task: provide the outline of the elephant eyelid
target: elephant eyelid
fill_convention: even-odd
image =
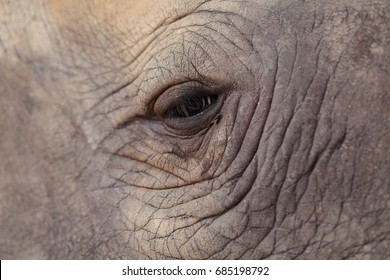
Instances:
[[[153,109],[154,113],[159,120],[164,122],[169,128],[184,132],[191,132],[198,131],[208,126],[212,121],[222,107],[223,101],[224,91],[222,88],[218,88],[206,85],[199,82],[192,81],[176,85],[163,92],[156,100],[153,105]]]

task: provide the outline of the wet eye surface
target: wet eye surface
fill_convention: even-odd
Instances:
[[[156,100],[153,107],[153,110],[156,116],[171,128],[175,129],[182,132],[194,133],[208,126],[216,116],[222,107],[225,94],[223,89],[209,86],[196,82],[188,82],[176,85],[163,92]]]

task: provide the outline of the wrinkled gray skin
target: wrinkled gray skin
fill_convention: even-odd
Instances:
[[[158,1],[41,1],[2,1],[0,11],[0,258],[56,259],[60,258],[247,259],[297,259],[390,258],[390,9],[388,0],[356,1]],[[206,105],[188,117],[178,114],[193,99]]]

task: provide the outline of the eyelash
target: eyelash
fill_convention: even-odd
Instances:
[[[199,115],[201,114],[217,101],[218,97],[217,95],[199,95],[195,96],[191,96],[180,100],[166,111],[163,116],[167,118],[187,118]]]

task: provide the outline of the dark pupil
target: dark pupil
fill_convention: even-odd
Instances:
[[[174,106],[168,113],[169,117],[184,118],[189,117],[197,115],[201,113],[214,101],[215,97],[211,96],[198,96],[196,97],[192,97],[184,100]]]

